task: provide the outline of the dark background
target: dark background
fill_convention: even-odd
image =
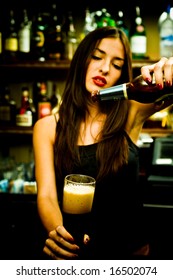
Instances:
[[[49,12],[50,7],[52,2],[55,2],[57,5],[58,13],[61,15],[65,14],[69,11],[71,11],[75,19],[83,20],[85,15],[85,9],[88,7],[90,10],[90,12],[94,12],[103,8],[106,8],[109,13],[114,17],[116,17],[118,10],[121,9],[123,10],[125,18],[129,22],[134,19],[135,6],[138,5],[141,9],[141,15],[144,17],[154,17],[158,18],[160,15],[166,8],[169,4],[173,7],[173,1],[168,1],[160,0],[156,2],[152,3],[151,1],[147,0],[143,1],[135,0],[126,1],[128,0],[122,0],[118,1],[114,0],[105,1],[101,0],[97,1],[91,0],[81,0],[83,1],[75,0],[71,1],[67,3],[66,1],[62,0],[50,0],[46,2],[41,0],[4,0],[6,1],[1,1],[0,6],[0,27],[1,29],[6,20],[9,9],[13,8],[17,16],[17,20],[19,23],[21,19],[22,9],[27,8],[30,19],[32,19],[33,15],[39,11],[44,12]]]

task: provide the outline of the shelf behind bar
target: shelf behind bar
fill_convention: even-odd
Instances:
[[[5,68],[11,69],[16,68],[14,69],[27,68],[36,68],[38,69],[42,68],[49,69],[55,68],[53,69],[68,69],[70,64],[70,61],[68,60],[64,60],[50,61],[38,62],[40,61],[35,61],[29,60],[31,61],[23,61],[25,62],[20,61],[15,63],[1,63],[0,65],[0,69],[7,69]]]
[[[68,69],[70,65],[70,60],[65,60],[49,61],[50,60],[42,62],[33,61],[29,61],[13,63],[1,63],[0,65],[0,69],[19,69],[23,68],[28,69],[26,68],[47,69]],[[154,63],[157,61],[155,60],[145,59],[143,60],[133,60],[132,63],[132,67],[135,68],[140,68],[145,65],[149,65]]]
[[[7,134],[11,135],[9,134],[26,135],[32,135],[33,129],[33,127],[21,127],[17,126],[19,127],[15,126],[0,126],[0,134]]]

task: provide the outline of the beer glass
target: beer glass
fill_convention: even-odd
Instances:
[[[63,203],[62,205],[64,225],[66,228],[74,238],[76,243],[82,248],[81,251],[80,257],[83,258],[84,250],[83,242],[84,234],[88,234],[91,216],[91,212],[94,195],[96,182],[94,178],[86,175],[80,174],[70,174],[65,177],[64,181],[63,196]]]

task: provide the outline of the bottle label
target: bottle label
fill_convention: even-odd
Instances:
[[[44,37],[44,33],[40,31],[37,31],[37,34],[39,39],[37,43],[37,47],[43,47],[44,45],[45,38]]]
[[[22,30],[19,33],[19,51],[26,53],[29,53],[30,51],[30,32],[29,28],[26,28]]]
[[[67,45],[68,53],[68,59],[71,60],[72,60],[74,54],[76,50],[78,45],[76,40],[72,41],[73,40],[69,41]]]
[[[145,56],[146,52],[146,48],[147,42],[146,36],[132,36],[131,39],[131,49],[132,53],[139,54],[144,54]]]
[[[161,37],[160,40],[160,55],[162,56],[169,57],[173,55],[173,35],[168,35],[170,36]]]
[[[32,113],[30,114],[17,114],[16,117],[16,125],[18,126],[31,127],[33,123],[32,117]]]
[[[7,106],[3,105],[3,107],[1,104],[0,109],[0,122],[5,121],[10,122],[11,118],[11,113],[10,106],[6,105]]]
[[[17,38],[7,38],[5,41],[5,50],[10,51],[17,51],[18,49],[18,42]]]
[[[38,105],[38,119],[42,118],[51,114],[51,106],[50,102],[39,102]]]

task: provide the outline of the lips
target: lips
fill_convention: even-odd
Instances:
[[[100,87],[102,87],[106,85],[107,83],[105,78],[98,76],[94,77],[93,80],[94,84]]]

